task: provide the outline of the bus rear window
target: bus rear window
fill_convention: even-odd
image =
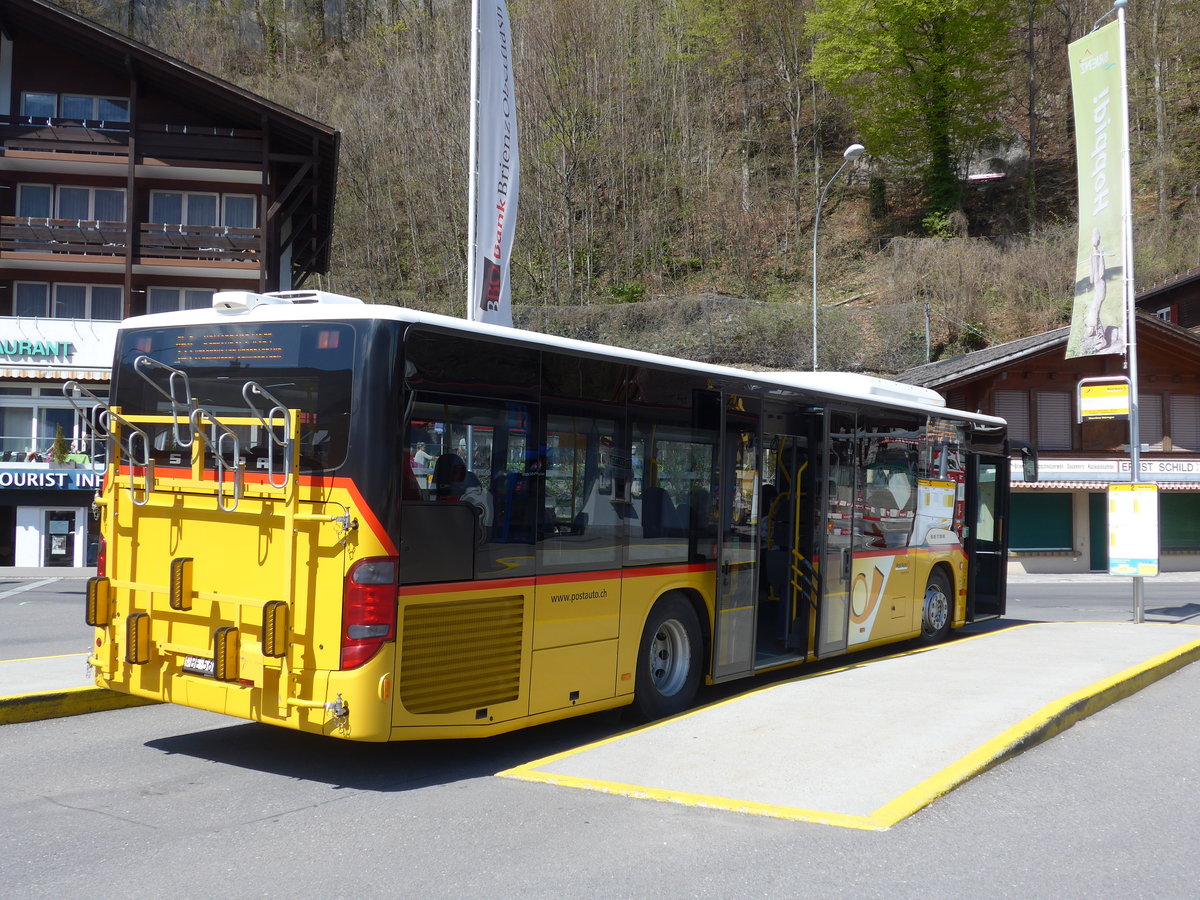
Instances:
[[[288,409],[299,410],[300,467],[309,470],[334,469],[345,461],[352,401],[354,331],[350,325],[324,322],[259,325],[237,323],[141,330],[124,333],[119,347],[112,402],[126,415],[171,415],[171,373],[162,367],[144,366],[135,372],[134,362],[141,355],[185,374],[191,395],[204,409],[222,421],[254,416],[242,393],[248,381],[259,385]],[[151,438],[154,462],[165,465],[188,465],[191,451],[180,446],[170,423],[144,426]],[[247,471],[255,471],[266,458],[268,437],[262,425],[241,424],[230,427],[237,435]],[[255,402],[264,415],[272,404],[259,396]],[[179,435],[184,444],[188,441],[186,429]],[[176,397],[182,392],[176,377]]]

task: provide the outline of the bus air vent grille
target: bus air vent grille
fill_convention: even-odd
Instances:
[[[513,597],[415,605],[405,609],[402,638],[399,694],[403,706],[412,713],[425,714],[453,713],[515,700],[519,697],[523,630],[523,597]]]

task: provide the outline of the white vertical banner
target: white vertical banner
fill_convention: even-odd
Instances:
[[[517,215],[519,166],[514,84],[512,72],[512,40],[506,0],[474,0],[476,13],[473,68],[472,129],[473,138],[469,213],[471,217],[468,250],[468,319],[512,327],[510,262]]]

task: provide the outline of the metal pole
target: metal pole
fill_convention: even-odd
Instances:
[[[821,213],[825,198],[829,189],[845,167],[862,156],[866,149],[860,144],[852,144],[843,153],[844,161],[825,185],[820,195],[815,214],[813,229],[812,264],[812,371],[818,371],[818,344],[817,325],[818,317],[817,272],[817,247],[818,231]]]
[[[1122,164],[1124,264],[1124,296],[1127,324],[1127,355],[1130,383],[1130,441],[1131,483],[1136,484],[1141,481],[1140,460],[1139,383],[1136,326],[1136,311],[1134,303],[1134,267],[1132,225],[1132,195],[1130,169],[1130,155],[1125,8],[1128,0],[1115,0],[1119,26],[1119,50],[1121,70],[1121,101],[1126,125],[1122,137]],[[1142,576],[1133,576],[1133,622],[1144,623],[1144,581]]]
[[[466,292],[467,298],[466,319],[475,320],[475,269],[477,241],[476,224],[478,148],[477,143],[479,88],[479,0],[472,0],[470,58],[470,97],[468,182],[469,188],[467,226],[467,277]]]

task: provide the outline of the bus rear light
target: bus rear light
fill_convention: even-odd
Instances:
[[[224,626],[214,631],[214,677],[221,681],[239,681],[239,630],[232,626]]]
[[[126,662],[135,665],[143,665],[149,662],[150,656],[150,618],[148,613],[144,612],[130,613],[126,620]]]
[[[104,627],[108,625],[111,619],[111,583],[106,577],[96,576],[88,579],[86,586],[86,596],[85,623],[94,627]]]
[[[169,596],[169,604],[172,609],[179,611],[191,610],[192,604],[193,558],[175,558],[170,561]]]
[[[286,655],[288,644],[288,604],[283,601],[269,601],[264,606],[263,610],[261,643],[264,657],[280,658]]]
[[[394,639],[398,604],[397,581],[398,561],[392,557],[362,559],[354,565],[345,579],[341,649],[341,669],[345,670],[359,667],[369,661],[378,651],[383,644]]]
[[[97,575],[103,578],[106,574],[106,540],[102,537],[98,541],[97,560]]]

